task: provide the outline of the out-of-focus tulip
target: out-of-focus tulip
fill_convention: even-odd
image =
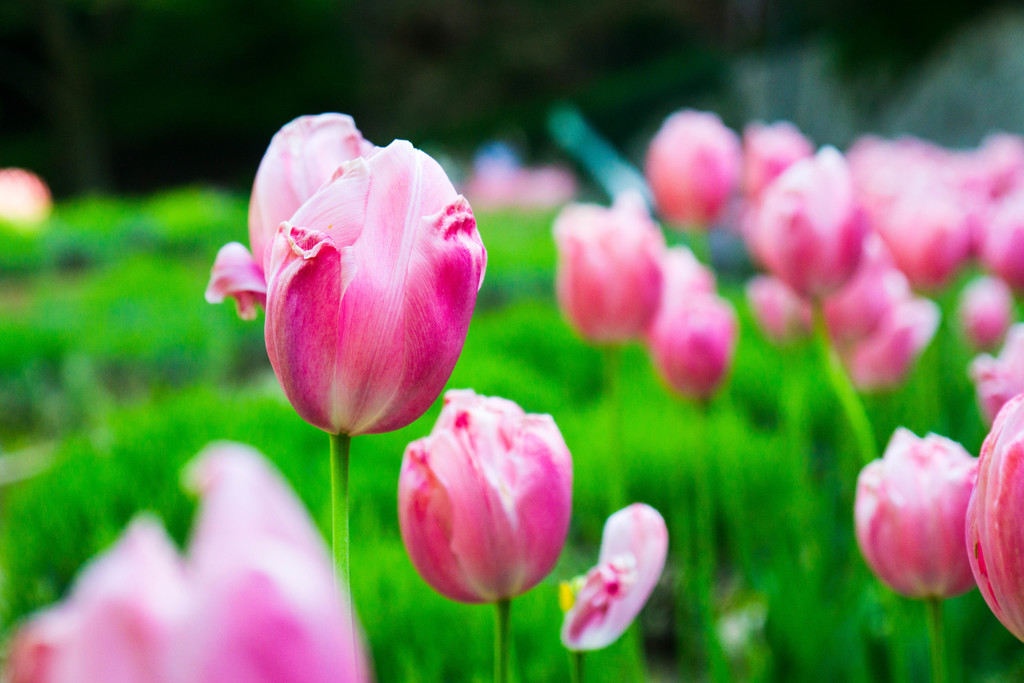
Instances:
[[[2,168],[0,172],[0,221],[6,221],[18,226],[30,226],[40,223],[48,217],[52,210],[52,198],[49,189],[44,181],[34,173],[20,168]]]
[[[305,420],[329,433],[353,435],[389,431],[408,425],[427,409],[443,388],[461,351],[485,270],[486,256],[469,203],[455,191],[441,167],[434,160],[405,141],[397,141],[371,156],[348,162],[280,227],[269,260],[265,338],[272,366],[291,403]]]
[[[1004,405],[1017,394],[1024,392],[1024,324],[1019,323],[1011,326],[1008,332],[1002,349],[998,357],[983,354],[975,358],[970,365],[969,374],[974,383],[981,411],[986,420],[991,423]]]
[[[941,310],[931,299],[915,298],[903,302],[893,308],[882,320],[879,326],[868,336],[855,342],[850,348],[840,349],[855,387],[863,391],[876,391],[894,388],[905,379],[913,364],[931,341],[937,331],[941,316]]]
[[[741,150],[738,136],[713,113],[683,110],[668,117],[650,143],[645,164],[645,173],[659,211],[667,220],[684,225],[707,226],[715,221],[723,211],[738,181],[741,162]]]
[[[965,287],[961,294],[958,310],[961,326],[969,342],[976,350],[991,350],[997,347],[1012,323],[1014,315],[1014,300],[1010,288],[1000,279],[983,275],[975,279]]]
[[[132,523],[115,547],[97,559],[79,577],[68,600],[32,618],[16,636],[5,679],[15,683],[213,683],[223,681],[262,683],[364,683],[370,679],[358,631],[348,611],[347,596],[339,595],[330,560],[322,539],[294,494],[254,450],[239,445],[223,444],[209,448],[190,466],[188,478],[202,500],[187,559],[182,560],[157,523],[144,519]]]
[[[1024,187],[1024,140],[1021,136],[1005,133],[997,133],[987,136],[974,156],[979,160],[987,181],[990,195],[995,200],[1016,192]]]
[[[364,139],[350,116],[334,113],[300,117],[287,124],[274,135],[257,171],[249,206],[249,239],[251,254],[238,242],[229,243],[218,252],[206,295],[207,302],[218,303],[228,296],[237,298],[239,315],[247,320],[255,317],[255,303],[265,305],[266,291],[265,270],[269,264],[270,247],[281,223],[291,218],[295,211],[325,183],[342,163],[363,156],[371,155],[376,148]]]
[[[506,144],[494,143],[480,150],[474,161],[473,174],[465,188],[465,194],[478,209],[518,208],[533,209],[560,206],[572,200],[577,190],[575,177],[566,169],[554,166],[527,167],[522,165],[514,152]]]
[[[630,625],[646,603],[663,570],[667,554],[668,536],[666,525],[661,515],[648,505],[637,503],[616,512],[608,519],[604,528],[598,564],[568,587],[571,605],[566,612],[561,633],[562,643],[571,651],[583,651],[601,649],[616,641]]]
[[[748,238],[756,255],[771,273],[782,280],[801,296],[817,300],[838,289],[850,279],[860,262],[866,229],[863,214],[855,202],[849,169],[841,154],[833,148],[825,147],[815,157],[799,161],[790,167],[765,190],[750,222]]]
[[[960,444],[933,433],[921,439],[905,428],[899,428],[893,435],[882,458],[867,465],[858,477],[855,505],[855,531],[861,552],[875,575],[895,591],[912,598],[948,598],[968,591],[975,585],[967,555],[964,551],[964,529],[968,504],[979,464]]]
[[[405,451],[399,481],[399,519],[402,537],[412,562],[426,582],[445,597],[465,603],[482,603],[514,598],[532,588],[551,571],[563,547],[570,519],[572,480],[572,458],[551,416],[526,414],[514,403],[504,399],[479,396],[469,390],[453,390],[446,393],[443,409],[431,434],[410,444]]]
[[[742,184],[744,193],[749,200],[756,200],[765,188],[795,162],[814,155],[814,146],[792,123],[781,121],[770,125],[755,123],[746,127],[743,134],[743,151]]]
[[[1020,640],[1024,640],[1024,586],[1021,579],[1024,574],[1024,555],[1019,551],[1024,545],[1024,511],[1020,504],[1021,476],[1024,471],[1024,431],[1020,428],[1024,417],[1024,396],[1016,396],[1001,409],[989,434],[984,441],[979,458],[977,479],[967,511],[966,526],[966,553],[978,587],[990,609],[1005,627]]]
[[[664,237],[637,194],[624,194],[609,208],[587,204],[568,205],[556,219],[553,231],[559,254],[556,278],[556,293],[563,314],[582,337],[595,343],[619,343],[640,337],[656,312],[662,293],[662,277],[661,257],[665,250]]]
[[[980,257],[986,268],[1009,284],[1015,290],[1024,292],[1024,194],[1019,194],[1005,199],[994,208],[980,239]]]
[[[700,279],[695,279],[688,259],[676,255],[676,250],[672,249],[664,260],[665,282],[661,306],[648,331],[647,341],[655,366],[668,384],[677,392],[688,397],[705,400],[715,392],[724,379],[732,361],[738,334],[738,325],[735,313],[729,302],[707,291]]]
[[[753,278],[746,285],[746,295],[748,303],[760,328],[768,338],[777,344],[784,344],[809,336],[813,328],[812,310],[810,303],[800,297],[782,281],[774,277],[761,275]]]

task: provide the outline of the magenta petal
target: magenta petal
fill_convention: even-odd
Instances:
[[[262,267],[254,261],[248,250],[241,243],[233,242],[224,246],[219,250],[212,269],[211,278],[205,293],[206,300],[210,303],[219,303],[229,296],[235,298],[238,315],[245,320],[256,319],[256,305],[265,307],[267,287]]]

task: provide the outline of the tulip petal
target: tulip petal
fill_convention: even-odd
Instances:
[[[217,254],[211,274],[211,278],[205,293],[206,300],[210,303],[219,303],[229,296],[235,298],[239,317],[246,320],[256,319],[256,305],[265,307],[267,287],[262,267],[255,262],[247,249],[241,243],[233,242],[222,247]]]

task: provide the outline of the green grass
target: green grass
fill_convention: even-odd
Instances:
[[[623,498],[650,503],[662,512],[670,528],[670,559],[664,576],[638,626],[611,648],[588,657],[588,682],[637,680],[642,646],[649,669],[687,680],[706,678],[711,668],[741,681],[927,680],[923,607],[896,597],[871,577],[852,542],[852,482],[843,469],[857,457],[854,442],[810,345],[780,350],[768,344],[754,328],[737,283],[721,283],[740,313],[741,340],[730,382],[706,412],[669,395],[639,345],[625,348],[621,368],[621,453],[613,451],[613,400],[604,390],[603,355],[572,335],[553,302],[552,215],[478,215],[489,256],[487,277],[465,346],[449,385],[512,398],[529,411],[552,413],[574,456],[574,516],[565,553],[550,577],[513,605],[515,677],[521,681],[567,680],[568,660],[558,641],[557,583],[584,571],[595,561],[603,522]],[[52,256],[0,266],[0,438],[6,448],[52,443],[53,465],[36,477],[0,490],[0,609],[5,627],[62,595],[84,561],[113,541],[131,517],[144,509],[157,513],[180,544],[186,540],[195,504],[179,487],[180,468],[210,440],[229,439],[254,444],[278,466],[324,530],[329,528],[327,437],[297,418],[268,370],[260,322],[239,322],[230,305],[210,306],[201,298],[213,257],[222,242],[244,237],[244,200],[199,190],[186,190],[140,200],[94,199],[59,208],[48,234],[58,225],[86,258],[68,263]],[[439,406],[399,432],[358,438],[352,443],[352,588],[380,681],[490,680],[492,609],[446,602],[418,577],[405,554],[397,527],[397,477],[404,446],[430,430]],[[946,329],[899,391],[866,400],[881,448],[897,425],[944,433],[976,452],[984,433],[963,368],[969,356],[953,330]],[[947,603],[951,680],[1006,680],[1024,671],[1020,647],[973,592]],[[745,623],[719,651],[709,638],[721,625]],[[131,247],[111,254],[127,234]]]

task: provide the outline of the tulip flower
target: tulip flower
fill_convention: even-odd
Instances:
[[[560,206],[572,200],[578,190],[575,176],[566,169],[554,166],[524,167],[512,148],[502,143],[492,143],[480,149],[474,160],[473,173],[465,188],[465,194],[477,208],[499,209],[506,208],[540,209]]]
[[[1024,194],[1019,194],[1005,199],[994,208],[990,220],[983,231],[980,240],[980,258],[987,269],[1002,279],[1016,291],[1024,291]]]
[[[861,259],[862,245],[866,232],[864,217],[855,200],[850,172],[841,154],[833,148],[825,147],[814,157],[799,161],[787,169],[764,192],[750,220],[748,227],[752,250],[771,273],[786,283],[800,296],[817,300],[837,290],[852,277]]]
[[[20,168],[1,168],[0,173],[0,221],[5,221],[19,227],[29,227],[39,224],[47,218],[52,210],[53,203],[51,194],[45,182],[36,174]]]
[[[1020,427],[1024,414],[1024,396],[1017,395],[1001,409],[989,434],[985,440],[980,453],[977,480],[967,509],[966,528],[966,552],[976,582],[988,606],[1003,625],[1018,639],[1024,640],[1024,592],[1021,578],[1024,574],[1024,557],[1019,550],[1024,546],[1024,527],[1019,494],[1022,484],[1024,444]]]
[[[662,516],[648,505],[637,503],[616,512],[607,520],[603,532],[598,564],[584,575],[563,586],[563,606],[566,610],[561,633],[563,645],[574,653],[605,648],[616,641],[632,623],[646,603],[663,571],[667,555],[668,533]]]
[[[722,213],[738,181],[741,162],[741,151],[738,136],[723,124],[716,114],[684,109],[668,117],[652,140],[647,152],[645,173],[659,211],[667,220],[685,225],[706,227],[715,221]]]
[[[363,138],[351,117],[334,112],[313,116],[302,116],[290,122],[274,135],[257,171],[249,206],[249,241],[252,252],[239,243],[233,242],[221,248],[216,258],[206,296],[208,303],[219,303],[229,296],[236,299],[239,315],[244,319],[254,319],[256,315],[255,303],[265,306],[267,288],[265,275],[270,248],[280,224],[290,218],[295,212],[335,171],[344,162],[373,153],[377,149]]]
[[[857,541],[866,561],[878,578],[900,594],[917,599],[953,597],[974,588],[974,581],[964,547],[964,522],[977,471],[977,462],[960,444],[932,433],[921,439],[905,428],[899,428],[893,435],[882,458],[867,465],[858,478],[855,506],[855,522]]]
[[[779,279],[768,276],[756,276],[748,282],[745,290],[748,303],[756,321],[764,334],[776,344],[786,344],[801,338],[809,337],[813,330],[812,309],[810,303],[801,298]]]
[[[983,354],[975,358],[970,365],[969,373],[975,387],[982,414],[988,423],[991,423],[1004,405],[1018,394],[1024,392],[1024,324],[1018,323],[1010,327],[1006,335],[1006,339],[998,357]]]
[[[756,123],[747,126],[743,133],[743,149],[742,184],[745,196],[751,201],[756,201],[766,187],[795,162],[814,155],[814,147],[792,123],[781,121],[770,125]]]
[[[640,337],[656,311],[661,297],[662,277],[660,258],[665,249],[664,237],[638,195],[626,194],[619,197],[611,208],[582,204],[569,205],[560,214],[554,223],[554,236],[559,254],[556,282],[556,293],[560,307],[573,328],[585,339],[599,344],[616,344]]]
[[[1024,140],[1021,136],[1005,133],[996,133],[986,137],[974,155],[978,159],[987,180],[989,194],[995,200],[1012,194],[1024,187]]]
[[[965,287],[961,294],[958,311],[961,328],[972,347],[981,350],[991,350],[997,347],[1004,337],[1014,318],[1014,301],[1012,292],[1002,280],[984,275],[975,279]]]
[[[903,381],[914,363],[930,342],[938,329],[941,313],[937,304],[925,298],[912,298],[892,308],[874,331],[848,348],[839,350],[844,359],[855,387],[862,391],[874,391],[894,388]]]
[[[328,552],[311,520],[291,491],[254,450],[239,445],[223,444],[209,448],[190,466],[188,478],[201,497],[199,517],[186,558],[181,558],[157,522],[144,517],[132,523],[114,547],[85,567],[66,601],[31,618],[15,635],[4,679],[16,683],[214,683],[222,681],[249,681],[255,683],[366,683],[370,678],[356,626],[348,610],[347,597],[335,584]]]

